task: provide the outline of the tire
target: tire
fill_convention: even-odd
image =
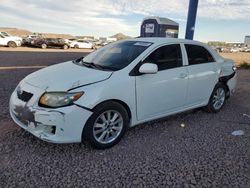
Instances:
[[[46,49],[47,47],[47,45],[45,43],[41,45],[42,50],[43,49]]]
[[[90,118],[88,120],[86,124],[82,136],[83,134],[83,140],[87,141],[92,147],[99,149],[104,149],[112,147],[120,141],[122,137],[125,133],[129,123],[129,117],[127,112],[125,108],[120,104],[112,101],[110,102],[103,103],[94,108],[94,112]]]
[[[7,47],[16,48],[17,46],[17,44],[13,41],[9,41],[7,45],[9,46]]]
[[[78,49],[80,47],[78,45],[74,45],[74,48]]]
[[[210,97],[209,102],[207,106],[205,108],[206,111],[212,113],[216,113],[220,111],[224,105],[226,100],[226,86],[224,84],[220,83],[217,83]]]
[[[67,50],[65,49],[68,49],[68,45],[64,45],[63,48],[63,49]]]

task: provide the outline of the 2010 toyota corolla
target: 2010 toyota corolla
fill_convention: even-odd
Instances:
[[[195,108],[204,107],[211,112],[218,112],[223,106],[226,99],[235,91],[236,79],[236,74],[233,61],[224,59],[220,55],[205,44],[193,41],[177,39],[157,38],[137,38],[118,42],[105,46],[83,58],[51,66],[32,73],[23,79],[16,88],[10,99],[10,115],[19,126],[45,141],[57,143],[65,143],[80,142],[84,139],[97,148],[105,148],[110,147],[119,142],[127,128],[148,121]]]

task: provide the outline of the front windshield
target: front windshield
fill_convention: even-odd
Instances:
[[[100,49],[95,52],[90,54],[83,59],[83,62],[87,63],[91,63],[111,70],[118,70],[122,69],[128,65],[144,51],[153,43],[148,42],[130,41],[124,41],[122,42],[114,43]]]

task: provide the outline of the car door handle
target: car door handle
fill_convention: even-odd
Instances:
[[[185,73],[181,73],[179,76],[179,78],[186,78],[188,75]]]

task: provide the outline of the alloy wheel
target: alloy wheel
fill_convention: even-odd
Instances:
[[[106,144],[113,142],[120,134],[122,130],[124,123],[123,117],[122,116],[118,111],[114,110],[109,110],[104,112],[96,119],[96,120],[93,127],[93,133],[95,140],[99,142],[99,143]]]
[[[218,87],[213,96],[213,98],[212,103],[215,110],[219,110],[223,105],[225,101],[225,90],[223,88],[219,87],[219,89]]]

